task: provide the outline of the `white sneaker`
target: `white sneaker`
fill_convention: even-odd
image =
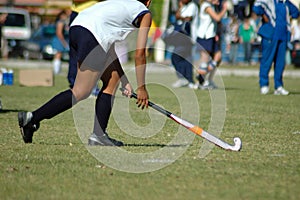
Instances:
[[[194,87],[194,84],[193,83],[189,83],[187,87],[191,89],[195,88]]]
[[[288,95],[289,93],[290,92],[286,90],[282,87],[278,87],[274,92],[274,95]]]
[[[269,90],[269,87],[268,86],[264,86],[260,88],[260,93],[264,95],[268,94]]]
[[[193,90],[194,89],[196,90],[200,88],[200,84],[199,83],[195,83],[193,86]]]
[[[206,80],[203,84],[201,88],[203,90],[208,90],[217,89],[218,88],[216,84],[212,81],[208,81]]]
[[[186,86],[190,83],[185,79],[180,79],[178,80],[174,83],[172,85],[173,88],[177,88]]]

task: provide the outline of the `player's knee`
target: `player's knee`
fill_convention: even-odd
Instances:
[[[74,87],[72,90],[74,96],[77,102],[85,99],[88,98],[91,93],[91,90],[84,89],[83,91],[83,89],[79,89]]]

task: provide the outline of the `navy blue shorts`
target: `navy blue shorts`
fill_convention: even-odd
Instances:
[[[81,69],[83,67],[103,72],[115,59],[118,59],[114,49],[114,44],[107,53],[105,52],[101,45],[98,42],[91,32],[85,28],[80,26],[72,26],[70,29],[70,49],[71,53],[74,57],[69,59],[76,59],[79,64]]]
[[[215,39],[215,37],[207,39],[203,39],[198,37],[197,40],[197,49],[198,51],[202,51],[204,50],[211,54],[215,53],[220,50],[218,42]]]

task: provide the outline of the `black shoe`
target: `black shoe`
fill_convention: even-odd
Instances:
[[[203,76],[199,74],[199,75],[196,76],[196,78],[198,81],[201,86],[203,84],[205,80]]]
[[[98,136],[94,133],[89,137],[88,141],[88,145],[93,146],[99,145],[102,146],[124,146],[123,142],[119,141],[109,137],[107,134],[101,135],[103,136]]]
[[[32,141],[33,133],[38,130],[39,127],[39,123],[35,124],[32,124],[31,120],[32,118],[32,113],[30,112],[19,112],[18,115],[18,120],[21,133],[23,139],[25,143],[32,143]]]

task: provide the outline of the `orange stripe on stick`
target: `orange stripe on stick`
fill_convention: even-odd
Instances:
[[[198,135],[200,135],[201,136],[203,129],[197,126],[194,126],[188,129],[190,130]]]

